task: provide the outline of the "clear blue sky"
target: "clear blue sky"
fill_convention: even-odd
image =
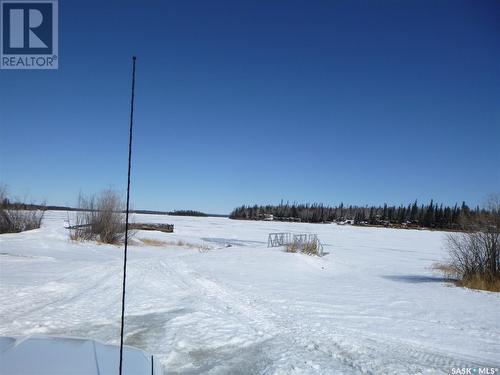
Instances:
[[[481,203],[486,194],[500,190],[500,1],[434,1],[132,1],[114,1],[60,1],[60,58],[58,71],[0,71],[0,180],[8,185],[11,195],[35,201],[45,198],[49,204],[75,204],[79,190],[90,194],[110,186],[125,191],[131,56],[137,54],[136,112],[131,200],[134,208],[165,210],[187,208],[225,214],[239,204],[279,203],[280,199],[303,202],[370,204],[406,204],[417,198],[422,201]]]

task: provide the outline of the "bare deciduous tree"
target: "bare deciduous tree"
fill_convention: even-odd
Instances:
[[[75,220],[70,231],[70,238],[74,240],[98,240],[104,243],[118,243],[124,241],[125,231],[125,223],[124,204],[118,193],[110,189],[102,191],[99,196],[92,196],[87,198],[80,194],[78,201],[78,206],[81,211],[76,212]]]
[[[0,184],[0,233],[16,233],[39,228],[43,219],[45,209],[38,210],[36,209],[23,209],[23,205],[19,204],[11,204],[8,198],[6,185]]]
[[[482,214],[477,216],[472,219],[465,217],[463,223],[464,232],[449,234],[447,240],[447,247],[452,261],[452,265],[458,275],[456,276],[466,284],[479,281],[489,285],[496,285],[500,280],[500,195],[493,195],[488,200],[485,206],[486,210]]]

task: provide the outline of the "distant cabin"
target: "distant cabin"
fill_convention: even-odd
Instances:
[[[346,220],[340,221],[336,224],[341,225],[354,225],[354,220],[350,219],[348,219]]]

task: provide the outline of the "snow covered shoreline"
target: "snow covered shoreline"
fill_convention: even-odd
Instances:
[[[136,221],[173,223],[175,234],[138,231],[135,245],[130,247],[126,312],[126,343],[154,354],[169,373],[195,374],[200,373],[223,374],[246,373],[284,374],[377,373],[450,373],[453,367],[500,367],[500,295],[452,287],[431,270],[433,263],[446,260],[442,232],[257,221],[233,221],[228,218],[164,216],[137,214]],[[66,212],[48,212],[40,230],[0,236],[0,336],[22,336],[35,334],[86,337],[112,344],[119,343],[120,298],[122,249],[118,246],[70,242],[63,226]],[[329,254],[320,259],[267,248],[267,233],[280,231],[317,233]],[[140,244],[141,238],[167,242],[165,247]],[[193,246],[176,246],[179,241]]]

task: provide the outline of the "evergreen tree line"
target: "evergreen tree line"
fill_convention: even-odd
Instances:
[[[244,205],[233,210],[229,217],[233,219],[261,220],[270,219],[269,215],[273,215],[273,220],[294,221],[313,223],[344,222],[350,219],[354,225],[374,225],[420,227],[446,229],[460,229],[462,220],[466,218],[471,219],[480,214],[488,213],[487,211],[478,207],[471,209],[464,202],[460,205],[446,206],[434,203],[432,199],[429,204],[418,204],[417,200],[413,204],[396,206],[363,206],[346,206],[342,203],[337,206],[326,206],[322,204],[296,204],[282,203],[278,205],[255,206],[248,206]]]

